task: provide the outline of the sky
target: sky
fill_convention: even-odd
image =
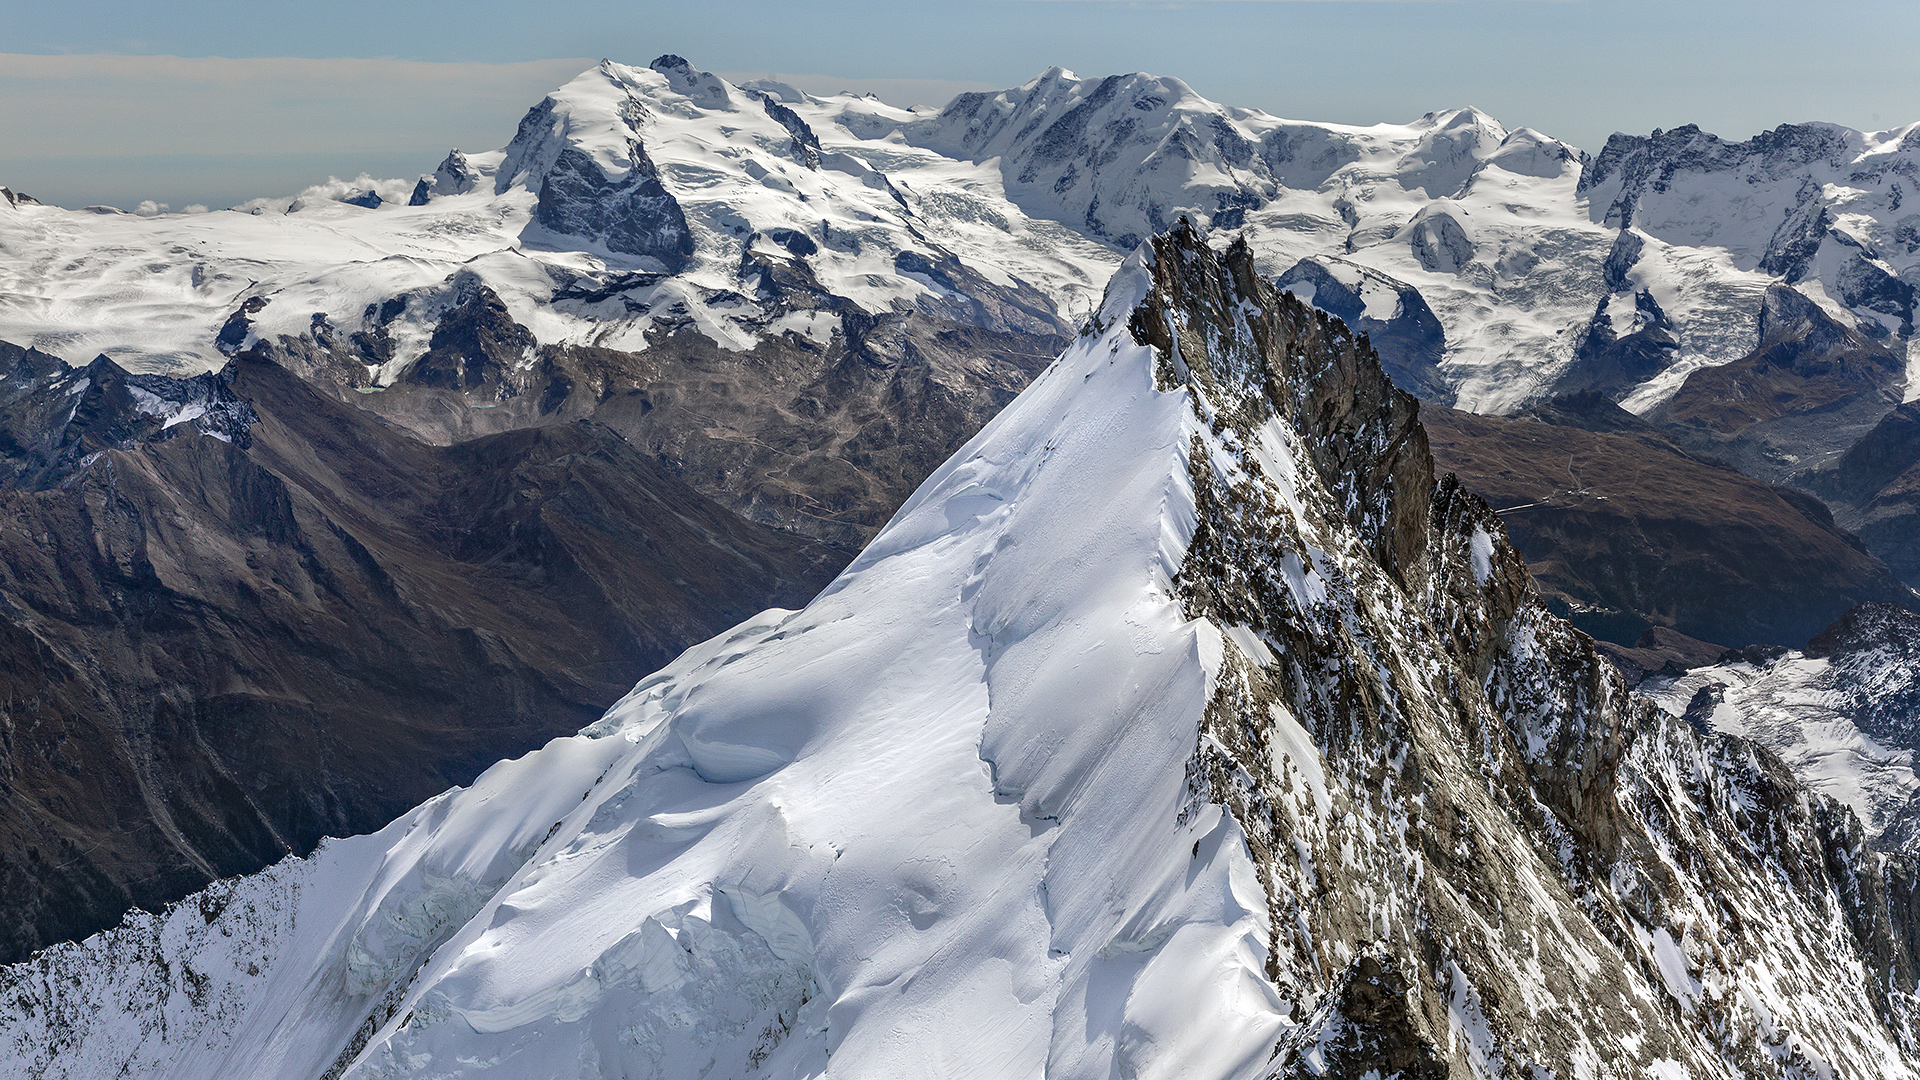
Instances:
[[[1138,70],[1180,77],[1210,99],[1292,118],[1350,123],[1403,122],[1430,110],[1470,105],[1597,153],[1613,131],[1640,133],[1692,123],[1732,139],[1807,119],[1877,130],[1920,121],[1920,5],[1910,0],[1315,0],[1208,0],[1158,4],[1117,0],[933,0],[926,2],[719,0],[581,0],[532,6],[521,0],[334,0],[324,5],[268,5],[210,0],[71,0],[18,6],[0,18],[0,183],[62,205],[228,206],[256,196],[290,195],[333,176],[409,177],[432,169],[450,148],[497,149],[541,95],[602,57],[642,65],[669,51],[731,78],[779,76],[809,91],[866,90],[899,104],[942,104],[958,91],[1016,86],[1056,63],[1087,77]]]

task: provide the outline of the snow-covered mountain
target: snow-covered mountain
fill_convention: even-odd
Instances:
[[[1010,1076],[1914,1076],[1919,1043],[1906,900],[1920,884],[1912,863],[1870,851],[1857,821],[1742,740],[1703,734],[1628,694],[1588,641],[1545,613],[1492,511],[1433,470],[1415,408],[1347,329],[1265,282],[1247,245],[1220,254],[1182,227],[1127,260],[1077,344],[928,481],[835,584],[802,611],[772,611],[684,654],[584,732],[493,770],[373,835],[351,838],[0,973],[0,1071],[18,1076]]]
[[[452,154],[405,199],[337,184],[296,200],[251,205],[254,213],[144,218],[18,203],[0,207],[0,338],[65,356],[106,352],[132,367],[217,367],[220,331],[243,304],[257,305],[234,342],[302,342],[365,370],[340,374],[364,388],[395,385],[424,352],[464,280],[484,282],[539,347],[586,346],[641,353],[678,329],[692,329],[728,351],[788,336],[823,345],[879,313],[915,310],[977,326],[1049,333],[1085,312],[1110,271],[1138,240],[1184,215],[1247,232],[1264,274],[1292,273],[1304,296],[1332,280],[1373,281],[1369,317],[1389,323],[1404,306],[1409,333],[1383,350],[1396,375],[1434,401],[1502,413],[1557,391],[1598,388],[1640,413],[1669,398],[1692,371],[1738,359],[1759,344],[1762,296],[1783,282],[1905,357],[1920,269],[1920,212],[1906,202],[1920,174],[1920,125],[1871,134],[1825,125],[1788,126],[1734,145],[1689,127],[1644,137],[1616,136],[1597,158],[1527,129],[1511,131],[1474,109],[1433,112],[1407,124],[1360,127],[1293,121],[1206,101],[1177,79],[1137,74],[1085,80],[1056,67],[1017,89],[962,96],[938,112],[899,109],[859,96],[813,97],[776,82],[733,85],[668,55],[644,69],[604,62],[547,97],[501,151]]]
[[[217,335],[246,300],[258,300],[244,318],[253,340],[314,337],[317,314],[339,335],[384,335],[386,347],[358,346],[375,369],[362,382],[388,386],[427,350],[430,335],[467,277],[488,285],[539,342],[637,350],[668,325],[690,324],[729,349],[786,333],[822,340],[838,328],[832,304],[810,304],[804,294],[835,297],[870,315],[918,304],[1027,328],[1057,330],[1049,297],[1093,293],[1118,257],[1047,222],[1034,225],[1002,211],[971,222],[965,214],[966,171],[954,179],[956,210],[944,215],[938,239],[995,253],[959,269],[948,251],[925,238],[907,197],[865,159],[828,147],[775,95],[798,92],[734,87],[669,55],[646,69],[605,62],[548,96],[525,117],[509,146],[489,153],[453,153],[407,202],[309,198],[210,215],[139,216],[22,206],[5,219],[0,338],[61,355],[112,354],[124,363],[179,367],[214,366],[249,340]],[[871,112],[897,124],[912,115],[863,98],[840,98],[832,106],[841,113]],[[766,276],[802,279],[770,307],[755,284]]]
[[[1703,727],[1750,739],[1777,753],[1810,787],[1847,804],[1858,816],[1877,847],[1913,853],[1920,850],[1920,775],[1915,772],[1915,753],[1920,750],[1920,616],[1890,605],[1868,604],[1855,609],[1801,650],[1750,648],[1673,680],[1657,680],[1641,687],[1671,713]]]

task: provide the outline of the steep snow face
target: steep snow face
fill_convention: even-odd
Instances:
[[[1065,1077],[1911,1075],[1913,965],[1888,894],[1912,895],[1913,868],[1866,852],[1851,818],[1733,739],[1705,737],[1633,700],[1584,639],[1543,613],[1495,515],[1451,482],[1435,485],[1415,407],[1346,329],[1262,281],[1244,244],[1222,257],[1184,229],[1131,256],[1077,345],[924,485],[834,586],[801,612],[768,611],[644,680],[595,727],[493,771],[372,836],[353,838],[0,973],[0,1076],[448,1076],[1041,1075]]]
[[[1920,617],[1886,604],[1868,604],[1856,609],[1809,644],[1806,652],[1747,649],[1747,655],[1693,671],[1671,682],[1643,687],[1666,711],[1701,726],[1751,739],[1778,754],[1808,786],[1851,807],[1877,848],[1911,853],[1920,849],[1920,776],[1915,769],[1915,753],[1920,747]]]

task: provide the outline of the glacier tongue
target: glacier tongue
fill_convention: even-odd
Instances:
[[[1920,887],[1911,864],[1867,852],[1857,822],[1736,740],[1706,736],[1630,697],[1588,642],[1542,610],[1496,516],[1448,477],[1435,484],[1415,401],[1392,387],[1364,342],[1260,278],[1244,243],[1220,255],[1184,223],[1126,260],[1079,342],[924,484],[841,577],[802,612],[765,612],[643,681],[591,729],[495,769],[393,824],[0,972],[0,1076],[458,1077],[1046,1075],[1060,1077],[1914,1075],[1914,962],[1901,906]]]

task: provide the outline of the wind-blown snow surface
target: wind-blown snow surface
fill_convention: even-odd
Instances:
[[[1104,279],[1139,239],[1185,216],[1247,232],[1264,274],[1280,275],[1304,259],[1353,263],[1421,295],[1445,329],[1431,396],[1476,411],[1504,411],[1563,386],[1589,386],[1580,366],[1608,368],[1593,352],[1646,330],[1658,338],[1629,371],[1601,375],[1606,391],[1641,412],[1672,394],[1687,373],[1749,352],[1765,287],[1785,279],[1857,326],[1909,335],[1920,268],[1920,203],[1903,202],[1920,180],[1920,126],[1870,135],[1822,124],[1785,127],[1744,144],[1726,144],[1689,127],[1643,139],[1617,135],[1598,159],[1526,128],[1510,131],[1475,109],[1435,111],[1407,124],[1360,127],[1294,121],[1206,101],[1177,79],[1140,74],[1085,80],[1057,67],[1017,89],[961,96],[940,112],[903,110],[858,96],[812,97],[779,83],[730,84],[671,55],[644,69],[604,62],[548,96],[501,151],[451,156],[407,204],[342,202],[338,185],[241,213],[139,217],[25,204],[0,206],[0,338],[64,356],[108,353],[129,367],[188,372],[220,364],[216,335],[244,300],[271,301],[253,320],[254,340],[315,336],[317,313],[342,334],[386,332],[394,349],[367,358],[374,385],[392,383],[423,351],[459,273],[478,275],[541,342],[640,351],[663,330],[692,326],[731,349],[785,333],[825,343],[848,311],[922,310],[1022,328],[1088,312]],[[798,303],[765,295],[769,268],[791,271],[837,301]],[[973,307],[982,289],[1007,290],[997,316]],[[410,300],[397,322],[384,304]]]
[[[1127,262],[1085,337],[924,485],[836,583],[802,612],[768,611],[647,678],[590,730],[494,769],[374,835],[349,839],[0,972],[0,1076],[1049,1076],[1056,1077],[1913,1075],[1912,966],[1887,911],[1889,889],[1913,889],[1911,866],[1865,852],[1852,819],[1729,739],[1706,739],[1632,699],[1590,645],[1539,609],[1496,516],[1449,482],[1435,487],[1413,405],[1341,327],[1260,282],[1244,246],[1222,258],[1182,230]]]

